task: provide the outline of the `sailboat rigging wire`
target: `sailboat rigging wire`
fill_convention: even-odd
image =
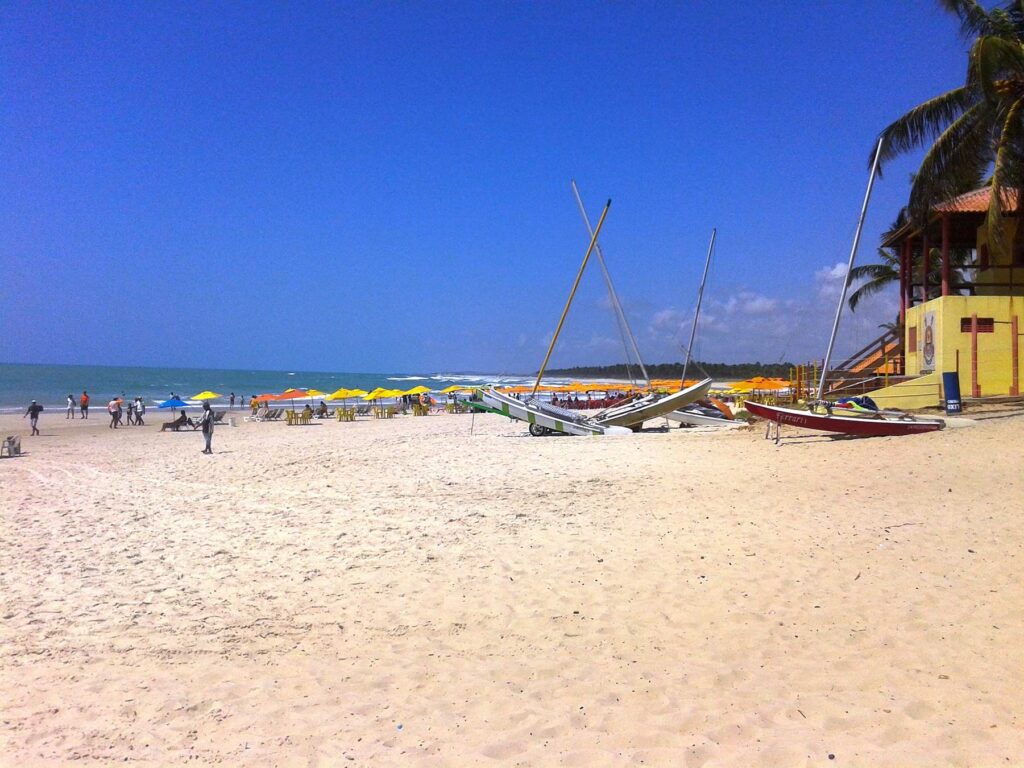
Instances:
[[[594,249],[600,232],[611,204],[610,198],[604,208],[585,255],[575,279],[567,301],[560,318],[531,393],[530,399],[535,397],[551,355],[580,282],[591,254]]]
[[[818,389],[818,400],[824,399],[826,379],[845,301],[850,282],[850,275],[853,267],[861,236],[869,202],[878,168],[884,140],[880,137],[878,141],[860,214],[855,235],[852,245],[845,277],[826,354],[822,364],[821,374]]]
[[[685,387],[686,374],[691,355],[701,307],[703,294],[717,234],[717,228],[713,228],[706,258],[703,274],[698,293],[698,297],[689,342],[686,348],[687,353],[684,362],[683,371],[681,381],[681,388]]]
[[[598,260],[609,294],[610,299],[625,350],[627,374],[631,382],[635,384],[629,364],[629,357],[630,351],[626,344],[627,336],[632,348],[633,353],[648,387],[650,387],[650,378],[640,355],[637,343],[626,318],[608,271],[601,247],[599,243],[595,243],[595,249]],[[589,235],[593,237],[593,231],[579,192],[575,180],[570,180],[580,213]]]

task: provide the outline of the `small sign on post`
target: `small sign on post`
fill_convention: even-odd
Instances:
[[[955,415],[961,413],[962,409],[959,382],[959,374],[956,372],[944,372],[942,376],[945,413],[948,415]]]

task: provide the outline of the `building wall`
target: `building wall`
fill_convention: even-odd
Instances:
[[[924,350],[926,319],[929,315],[933,321],[934,365],[932,369],[937,373],[958,371],[962,397],[971,397],[972,379],[971,332],[961,330],[961,320],[975,313],[981,318],[993,319],[992,332],[978,333],[978,379],[981,397],[1011,394],[1012,376],[1012,344],[1016,343],[1019,356],[1024,357],[1024,345],[1021,338],[1011,339],[1011,318],[1016,314],[1018,321],[1018,333],[1024,333],[1024,296],[949,296],[937,298],[909,309],[907,313],[905,338],[907,375],[922,375],[928,373]],[[912,349],[911,342],[917,340]]]
[[[942,399],[940,377],[938,373],[922,375],[917,378],[870,392],[869,395],[879,407],[886,409],[913,410],[941,405]]]

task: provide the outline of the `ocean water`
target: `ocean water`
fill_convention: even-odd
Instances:
[[[231,392],[249,399],[252,395],[282,391],[288,388],[315,388],[328,393],[343,387],[370,390],[375,388],[406,389],[421,385],[440,390],[452,385],[520,384],[529,381],[528,377],[456,373],[366,373],[201,369],[52,365],[0,364],[0,413],[23,411],[34,398],[48,410],[64,410],[68,393],[78,399],[84,389],[89,393],[92,407],[102,407],[113,396],[141,397],[149,404],[167,399],[172,392],[185,400],[205,390],[211,390],[226,396]],[[214,405],[227,405],[226,399],[214,401]]]

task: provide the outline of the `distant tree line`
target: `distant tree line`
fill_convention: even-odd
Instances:
[[[756,362],[729,364],[691,361],[687,373],[688,378],[692,378],[703,372],[710,377],[721,380],[741,380],[756,376],[788,378],[795,364],[789,362],[773,363]],[[567,377],[588,378],[628,379],[627,367],[623,364],[600,366],[583,366],[559,369],[547,369],[547,374]],[[653,378],[679,378],[682,374],[683,366],[681,362],[646,365],[647,372]],[[632,366],[634,375],[638,375],[640,369],[636,366]]]

